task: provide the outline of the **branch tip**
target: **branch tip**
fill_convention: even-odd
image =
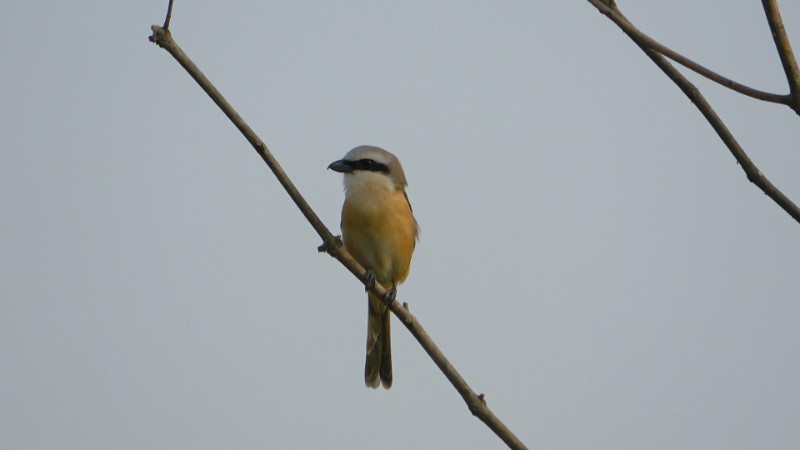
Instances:
[[[170,29],[169,28],[170,23],[172,14],[173,6],[173,0],[169,0],[167,13],[163,27],[166,30]]]

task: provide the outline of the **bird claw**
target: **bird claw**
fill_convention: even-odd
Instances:
[[[397,293],[397,289],[393,286],[392,288],[386,291],[383,297],[383,299],[384,303],[388,305],[389,304],[393,302],[396,298]]]
[[[370,269],[368,269],[366,273],[365,286],[365,291],[369,291],[370,290],[374,287],[376,280],[376,276],[374,271]]]
[[[375,286],[376,282],[376,276],[374,271],[370,269],[366,270],[365,283],[365,291],[369,291]],[[396,298],[397,290],[395,286],[390,289],[386,290],[382,298],[384,304],[388,305],[392,303]]]

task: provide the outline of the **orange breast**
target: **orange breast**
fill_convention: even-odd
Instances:
[[[378,281],[387,288],[400,283],[407,277],[417,235],[417,225],[403,191],[395,190],[377,189],[349,196],[345,201],[342,212],[342,235],[345,247],[365,268],[373,270]]]

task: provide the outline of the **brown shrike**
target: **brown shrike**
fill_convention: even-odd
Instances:
[[[342,237],[345,249],[368,271],[368,287],[376,280],[382,285],[390,289],[387,293],[392,299],[396,293],[396,286],[406,280],[419,231],[405,189],[407,183],[400,161],[391,153],[375,146],[359,146],[348,152],[343,159],[331,163],[328,168],[344,174],[345,199],[342,210],[341,223]],[[391,344],[390,335],[390,311],[376,295],[368,293],[368,330],[366,348],[365,382],[368,387],[375,388],[382,384],[384,388],[390,388],[392,384]]]

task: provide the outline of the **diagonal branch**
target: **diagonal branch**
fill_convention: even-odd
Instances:
[[[365,269],[344,249],[307,203],[264,143],[176,43],[167,29],[154,25],[151,28],[153,32],[149,39],[169,52],[211,98],[240,131],[265,162],[323,241],[320,251],[325,251],[338,260],[363,283],[367,281]],[[385,300],[388,306],[419,343],[463,398],[472,414],[482,421],[512,449],[525,449],[526,447],[500,419],[495,416],[486,403],[483,394],[477,395],[445,356],[421,325],[408,309],[395,300]],[[385,288],[376,282],[371,291],[383,299],[386,292]]]
[[[790,106],[800,115],[800,71],[785,30],[783,24],[781,16],[776,0],[762,0],[763,6],[770,29],[790,87],[791,102]]]
[[[800,223],[800,208],[795,204],[767,179],[749,157],[698,89],[687,79],[664,57],[646,43],[639,40],[637,35],[631,33],[611,17],[620,18],[623,22],[628,23],[622,14],[612,2],[610,7],[598,0],[587,0],[594,6],[618,25],[683,92],[695,105],[703,115],[739,163],[746,175],[749,181],[757,186],[791,216]]]
[[[617,25],[636,42],[644,45],[695,72],[723,86],[747,96],[769,102],[790,105],[791,96],[771,93],[752,88],[732,80],[709,69],[671,49],[658,42],[638,29],[623,16],[615,6],[609,7],[601,0],[589,0],[599,11],[605,15]]]

